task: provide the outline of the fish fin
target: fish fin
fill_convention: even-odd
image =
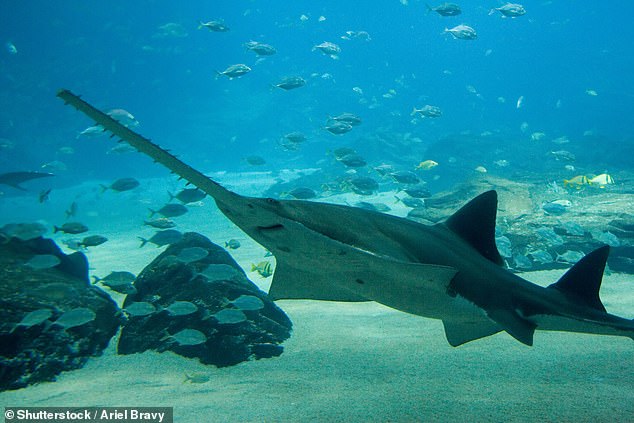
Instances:
[[[502,330],[496,323],[485,320],[470,322],[460,322],[448,320],[443,320],[443,324],[447,340],[451,346],[456,347],[468,342],[496,334]]]
[[[555,283],[550,285],[548,289],[555,289],[565,294],[568,298],[584,304],[597,310],[605,312],[606,310],[600,299],[599,292],[606,263],[609,253],[610,247],[606,245],[593,251],[582,258],[571,268]]]
[[[270,291],[273,298],[298,298],[349,301],[358,301],[379,299],[382,304],[410,313],[419,314],[424,297],[422,293],[429,289],[446,295],[451,281],[457,273],[457,269],[447,266],[416,263],[397,260],[388,256],[379,255],[336,240],[317,232],[308,231],[304,225],[287,219],[277,230],[289,231],[288,239],[300,239],[311,245],[311,249],[319,248],[321,252],[319,262],[312,262],[311,250],[302,251],[291,251],[290,247],[271,250],[277,259],[277,266]],[[386,281],[390,281],[390,287],[386,288]]]
[[[533,345],[533,336],[536,328],[535,324],[523,318],[515,312],[502,309],[487,310],[487,315],[512,337],[526,345],[531,346]]]
[[[28,190],[19,184],[29,181],[33,179],[45,177],[56,176],[52,173],[40,172],[10,172],[8,173],[0,174],[0,184],[4,184],[23,191],[27,191]]]
[[[497,191],[491,190],[479,195],[461,208],[440,225],[444,225],[478,251],[483,256],[492,262],[500,266],[504,266],[504,261],[500,255],[495,242],[495,231],[497,207]]]
[[[356,302],[369,300],[353,293],[332,283],[332,280],[328,277],[320,277],[315,280],[315,275],[278,262],[276,266],[271,286],[268,295],[271,300],[288,299],[306,299],[332,301]]]
[[[306,299],[349,302],[370,301],[376,296],[380,296],[382,304],[408,312],[415,312],[420,298],[421,288],[427,289],[432,285],[441,289],[446,288],[457,272],[454,268],[443,266],[415,264],[377,258],[367,254],[366,260],[356,262],[352,262],[351,268],[334,273],[321,274],[317,278],[314,273],[304,271],[278,261],[269,293],[269,297],[274,300],[283,299]],[[384,288],[383,282],[394,274],[400,274],[400,279],[388,293]],[[376,263],[371,262],[376,259]]]
[[[378,256],[347,246],[340,245],[341,250],[347,256],[344,268],[336,257],[325,257],[322,263],[325,269],[331,270],[319,274],[303,271],[296,266],[286,265],[284,261],[279,259],[269,294],[273,299],[289,298],[340,301],[370,301],[378,298],[382,304],[409,313],[419,313],[421,305],[421,292],[430,289],[446,291],[457,270],[452,267],[404,262]],[[392,282],[390,289],[385,289],[385,281],[393,279],[395,274],[399,275],[398,280]]]

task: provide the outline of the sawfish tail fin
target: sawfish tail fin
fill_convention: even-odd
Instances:
[[[555,289],[561,292],[570,299],[606,313],[606,310],[600,299],[599,292],[605,267],[609,253],[610,247],[606,245],[595,250],[588,254],[580,260],[571,268],[555,283],[547,287],[550,289]]]
[[[609,246],[606,245],[595,250],[581,259],[555,283],[550,285],[548,289],[556,290],[563,294],[569,301],[604,312],[606,311],[599,297],[599,291],[602,280],[603,273],[609,253]],[[533,345],[533,335],[538,326],[515,311],[503,309],[487,310],[487,316],[514,338],[528,346]],[[488,330],[493,331],[494,327]]]

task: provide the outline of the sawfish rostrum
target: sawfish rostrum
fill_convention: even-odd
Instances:
[[[69,91],[61,90],[58,96],[110,132],[212,197],[221,211],[247,234],[274,254],[277,264],[269,295],[273,299],[305,299],[343,301],[375,301],[405,312],[442,320],[448,342],[454,346],[504,331],[525,345],[532,345],[535,329],[634,337],[634,321],[607,313],[599,298],[599,290],[609,250],[608,246],[597,249],[579,261],[557,282],[547,287],[538,286],[504,269],[494,240],[497,205],[496,191],[485,192],[471,201],[442,223],[428,226],[401,218],[354,207],[305,201],[246,197],[230,191],[184,163],[168,152],[95,108]]]

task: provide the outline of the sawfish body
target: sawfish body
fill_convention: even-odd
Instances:
[[[0,184],[8,185],[13,187],[17,189],[25,191],[26,189],[21,186],[22,183],[35,179],[54,176],[54,174],[44,172],[24,171],[17,172],[12,172],[0,174]]]
[[[114,120],[67,90],[62,90],[57,95],[113,134],[211,196],[224,214],[247,234],[275,255],[277,263],[269,295],[273,299],[307,299],[341,301],[375,301],[405,312],[442,320],[449,343],[455,346],[503,331],[525,344],[532,345],[535,329],[626,336],[634,339],[634,321],[607,313],[599,298],[599,288],[610,247],[602,247],[585,256],[557,282],[546,288],[529,282],[505,269],[494,240],[497,200],[496,191],[489,191],[475,198],[441,224],[428,226],[397,217],[353,207],[308,201],[245,197],[224,188],[157,145]]]

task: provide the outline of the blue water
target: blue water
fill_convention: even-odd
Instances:
[[[149,208],[158,209],[169,200],[166,191],[176,192],[185,184],[141,154],[108,154],[116,143],[106,135],[90,138],[77,135],[94,123],[55,97],[60,88],[69,89],[102,110],[125,108],[141,123],[134,129],[203,172],[271,171],[320,167],[308,184],[316,190],[350,171],[329,154],[338,147],[353,147],[369,163],[357,173],[380,180],[382,188],[396,192],[397,186],[371,169],[386,162],[398,170],[412,170],[423,159],[440,163],[430,171],[416,171],[434,194],[476,175],[475,166],[485,166],[490,174],[533,184],[534,193],[577,175],[611,173],[619,184],[601,191],[570,190],[560,196],[574,201],[570,214],[542,217],[541,199],[533,200],[534,211],[549,225],[599,218],[584,211],[596,202],[595,193],[631,193],[634,150],[633,1],[524,0],[527,14],[512,20],[488,11],[502,2],[457,0],[464,11],[456,18],[428,12],[424,1],[374,0],[218,0],[210,1],[124,0],[1,0],[0,5],[0,172],[49,171],[57,176],[25,183],[26,192],[0,184],[0,224],[42,220],[59,244],[71,236],[52,234],[49,229],[68,220],[63,212],[75,201],[79,207],[77,219],[91,228],[89,235],[106,233],[112,241],[88,251],[92,274],[102,276],[113,270],[139,271],[161,251],[150,246],[139,249],[137,236],[152,237],[155,229],[142,225]],[[570,334],[541,336],[534,348],[523,347],[504,334],[454,349],[447,346],[439,323],[391,311],[288,302],[284,305],[297,329],[283,357],[214,373],[208,389],[181,383],[185,362],[165,353],[155,363],[149,354],[130,362],[93,359],[87,372],[61,382],[63,392],[46,392],[51,385],[34,386],[35,405],[85,401],[88,379],[103,404],[157,402],[155,387],[166,386],[162,399],[198,421],[202,415],[249,421],[272,415],[268,420],[300,421],[301,412],[327,420],[401,421],[409,419],[458,420],[472,412],[480,420],[536,421],[541,418],[575,421],[632,419],[631,344],[627,339]],[[244,244],[237,253],[257,263],[264,252],[218,214],[209,198],[203,207],[191,207],[177,229],[199,231],[220,245],[234,236]],[[631,319],[631,280],[615,273],[604,282],[607,310]],[[338,137],[323,129],[329,117],[347,112],[361,116],[363,124]],[[98,186],[125,177],[141,179],[140,188],[125,193],[102,192]],[[607,214],[632,213],[632,206],[616,196],[600,198]],[[282,135],[302,131],[308,139],[297,151],[286,151],[278,145]],[[472,41],[455,39],[443,30],[461,24],[473,26],[479,37]],[[251,40],[274,45],[277,55],[259,59],[243,45]],[[233,81],[215,74],[238,62],[253,68],[251,72]],[[441,108],[442,117],[412,120],[411,110],[428,104]],[[307,86],[286,92],[272,86],[286,76],[302,76]],[[312,49],[326,40],[341,46],[338,60]],[[198,27],[200,21],[223,20],[231,31],[219,34]],[[263,195],[264,177],[237,192],[248,195]],[[372,40],[340,38],[348,31],[367,31]],[[550,152],[569,151],[577,160],[560,162]],[[253,154],[265,158],[267,164],[253,167],[245,159]],[[38,192],[51,187],[51,200],[39,205]],[[586,236],[565,249],[578,250],[593,241]],[[499,226],[501,235],[511,233],[512,218]],[[546,274],[538,282],[551,284],[559,275]],[[173,365],[169,387],[162,372]],[[631,263],[631,246],[621,255]]]
[[[631,18],[634,7],[629,1],[596,2],[550,1],[526,3],[527,15],[506,20],[498,13],[488,15],[489,8],[501,5],[495,1],[461,4],[464,13],[457,17],[443,17],[426,11],[424,2],[412,1],[406,6],[395,0],[363,2],[320,1],[242,1],[190,2],[152,1],[136,2],[115,0],[107,2],[85,1],[3,1],[0,10],[0,138],[11,141],[12,148],[0,148],[0,171],[35,170],[54,160],[62,161],[69,170],[59,171],[53,187],[75,184],[78,179],[107,179],[164,175],[164,170],[137,155],[105,155],[114,144],[105,139],[76,139],[77,133],[92,124],[54,97],[58,88],[69,88],[102,109],[125,108],[142,123],[136,130],[179,153],[183,159],[204,170],[245,169],[244,157],[253,153],[267,158],[268,168],[312,166],[326,158],[327,150],[351,144],[373,164],[379,164],[381,146],[375,133],[406,134],[421,138],[420,161],[427,147],[456,134],[492,132],[508,143],[530,143],[530,133],[545,132],[543,152],[561,148],[547,141],[566,135],[577,149],[587,130],[596,138],[582,145],[596,157],[612,157],[610,151],[632,148],[634,92]],[[348,111],[363,117],[363,124],[348,134],[336,137],[323,130],[327,117]],[[310,141],[297,152],[282,151],[276,143],[283,134],[302,130]],[[277,54],[260,61],[242,45],[251,39],[276,46]],[[411,123],[410,111],[429,103],[442,109],[443,117]],[[248,64],[254,71],[238,79],[215,78],[215,71],[237,63]],[[472,41],[457,40],[442,31],[462,23],[475,27],[479,39]],[[270,87],[287,75],[300,75],[308,81],[305,87],[287,92]],[[231,31],[222,34],[197,29],[199,20],[223,19]],[[342,50],[338,61],[311,49],[325,40],[339,44]],[[340,39],[349,30],[369,32],[371,41]],[[179,25],[185,36],[164,34],[160,27],[171,22]],[[616,160],[601,165],[628,167],[629,160]],[[60,154],[59,147],[73,147],[75,154]],[[519,96],[525,97],[521,108],[515,107]],[[12,55],[6,43],[11,43],[18,52]],[[383,97],[390,89],[396,92],[392,98]],[[352,90],[361,87],[363,95]]]

